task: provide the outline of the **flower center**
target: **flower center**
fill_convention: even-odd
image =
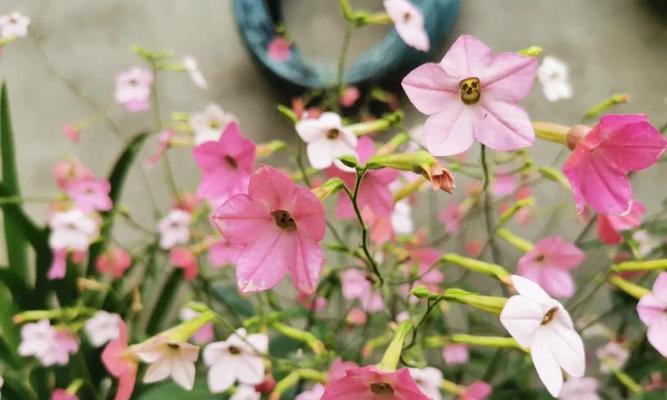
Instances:
[[[274,218],[276,224],[279,228],[290,231],[294,230],[297,228],[296,224],[294,220],[291,216],[290,213],[284,210],[274,210],[271,214]]]
[[[339,129],[335,128],[333,128],[328,131],[326,135],[327,139],[332,140],[334,140],[338,138],[340,134],[340,133]]]
[[[555,315],[558,310],[558,307],[553,307],[547,311],[544,316],[542,320],[541,325],[545,325],[552,321]]]
[[[216,120],[211,120],[209,123],[209,127],[212,129],[219,129],[221,126],[220,122]]]
[[[402,17],[403,22],[405,23],[409,22],[412,16],[410,12],[405,12]]]
[[[388,383],[384,382],[376,382],[370,384],[370,389],[372,393],[380,395],[393,395],[395,392],[392,385]]]
[[[544,254],[540,254],[536,256],[535,259],[536,262],[543,262],[545,260],[545,256]]]
[[[235,159],[232,157],[228,155],[226,155],[223,157],[225,162],[230,169],[234,169],[234,170],[238,169],[238,165]]]
[[[167,345],[170,349],[177,350],[180,348],[180,344],[175,342],[168,342]]]
[[[232,355],[237,355],[241,353],[241,351],[238,347],[234,346],[230,346],[228,349],[228,352]]]
[[[136,86],[138,85],[138,81],[135,79],[130,79],[129,82],[128,82],[130,86]]]
[[[459,84],[460,93],[461,99],[464,103],[468,105],[477,103],[479,101],[481,94],[481,89],[480,82],[479,78],[475,77],[471,77],[462,80]]]

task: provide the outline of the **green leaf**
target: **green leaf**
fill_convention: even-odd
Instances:
[[[21,342],[19,330],[19,326],[13,322],[13,316],[18,311],[15,304],[12,300],[12,294],[8,286],[4,283],[0,283],[0,302],[3,306],[0,309],[0,336],[2,340],[7,346],[7,351],[10,358],[6,360],[3,356],[3,361],[18,367],[22,366],[26,360],[17,354],[17,350]]]
[[[237,315],[244,319],[248,318],[255,315],[255,308],[253,304],[240,296],[236,285],[227,286],[215,285],[212,293],[217,299],[228,307]]]
[[[137,398],[139,400],[161,400],[165,399],[174,400],[218,400],[222,398],[228,398],[225,396],[210,394],[206,381],[206,374],[198,374],[192,391],[187,391],[176,384],[172,382],[168,382],[156,384],[145,390],[143,394],[139,394]]]

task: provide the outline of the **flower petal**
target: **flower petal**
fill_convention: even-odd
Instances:
[[[493,59],[493,62],[479,74],[483,97],[490,97],[494,99],[516,102],[527,96],[535,80],[538,64],[537,58],[526,56],[514,53],[506,52],[497,54]]]
[[[527,147],[533,144],[535,139],[535,134],[528,114],[520,107],[514,104],[500,100],[492,99],[482,96],[480,103],[478,105],[479,120],[475,127],[475,137],[482,143],[492,149],[502,151],[509,151]]]
[[[295,255],[295,243],[296,235],[275,229],[260,239],[244,248],[237,262],[236,268],[237,284],[241,292],[252,292],[265,290],[273,287],[278,284],[288,271],[289,265],[293,262]]]
[[[531,348],[531,357],[539,377],[551,395],[558,398],[563,382],[563,377],[559,365],[550,349],[551,343],[542,335],[536,335]]]
[[[553,356],[559,365],[570,375],[574,377],[583,377],[586,364],[584,347],[582,339],[574,329],[567,328],[559,324],[552,323],[545,326],[540,333],[548,342]]]
[[[653,165],[667,148],[667,141],[654,126],[649,123],[644,115],[609,115],[602,118],[600,125],[602,132],[602,142],[598,148],[604,152],[603,156],[625,171],[637,171]]]
[[[162,358],[150,364],[144,376],[143,381],[145,383],[151,383],[155,382],[160,381],[167,378],[171,373],[171,365],[170,361],[166,358]]]
[[[536,330],[540,327],[544,314],[542,308],[537,304],[522,296],[517,295],[510,298],[505,305],[500,315],[501,324],[505,327],[512,337],[514,337],[521,346],[527,347],[531,347]]]
[[[427,63],[418,67],[412,71],[403,79],[402,84],[404,90],[406,94],[415,107],[421,112],[428,115],[436,113],[445,110],[453,99],[461,104],[463,104],[460,99],[458,86],[460,79],[449,75],[444,71],[440,65],[433,63]]]
[[[649,342],[663,357],[667,357],[667,315],[663,314],[649,326],[647,333],[647,338]]]
[[[471,77],[476,77],[488,65],[492,63],[494,56],[490,48],[485,44],[473,36],[467,35],[462,35],[453,44],[440,62],[440,65],[445,71],[449,75],[457,78],[457,89],[459,80]]]
[[[236,379],[237,374],[235,369],[231,368],[229,364],[225,363],[217,363],[210,367],[207,375],[209,388],[212,393],[220,393],[225,391],[232,386]]]
[[[457,98],[448,102],[448,106],[440,112],[430,116],[425,122],[423,131],[424,143],[430,153],[436,156],[445,156],[458,154],[465,151],[472,145],[474,136],[475,124],[475,117],[474,110],[464,104]]]

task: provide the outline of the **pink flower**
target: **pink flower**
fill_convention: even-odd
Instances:
[[[345,88],[339,100],[340,105],[347,108],[352,107],[356,103],[360,96],[360,90],[355,86],[350,86]]]
[[[581,378],[569,378],[564,384],[558,398],[561,400],[599,400],[599,396],[597,395],[598,383],[597,379],[589,377],[583,377]]]
[[[285,37],[278,35],[273,38],[267,45],[267,53],[269,58],[277,62],[282,62],[286,61],[290,58],[291,54],[291,46],[290,42],[285,39]]]
[[[356,269],[348,269],[341,274],[342,293],[344,298],[348,300],[359,300],[362,309],[367,312],[376,312],[384,309],[384,304],[381,292],[374,286],[372,278],[367,274]]]
[[[437,249],[429,247],[423,247],[419,248],[410,248],[409,253],[412,261],[416,263],[416,270],[407,272],[415,272],[418,278],[415,282],[415,286],[424,285],[430,290],[436,292],[441,292],[440,285],[444,279],[444,275],[435,265],[440,258],[441,253]]]
[[[366,324],[368,317],[366,313],[362,310],[358,308],[352,308],[346,317],[346,322],[349,327],[357,327]]]
[[[215,267],[221,267],[227,265],[235,265],[238,259],[242,249],[242,246],[237,246],[231,245],[227,240],[223,239],[215,243],[209,248],[208,259],[210,264]]]
[[[250,140],[244,137],[236,122],[230,122],[224,130],[217,141],[207,141],[195,147],[193,153],[196,163],[202,172],[202,176],[197,193],[199,197],[209,199],[226,199],[236,194],[246,192],[255,161],[255,144]]]
[[[150,99],[151,86],[153,82],[153,74],[149,69],[142,67],[133,67],[118,74],[116,78],[115,99],[118,103],[124,105],[127,110],[131,112],[139,112],[148,110],[150,107]]]
[[[121,321],[119,328],[119,336],[117,340],[109,342],[102,353],[102,361],[106,369],[111,375],[119,380],[115,400],[129,400],[132,394],[136,380],[137,370],[137,361],[136,357],[128,348],[128,341],[127,328],[124,322]]]
[[[316,384],[310,389],[302,392],[296,396],[295,400],[320,400],[325,392],[325,387],[321,384]]]
[[[603,346],[597,349],[595,353],[600,362],[600,371],[603,373],[609,373],[616,369],[622,369],[630,355],[629,350],[622,346],[619,342],[614,341],[610,341]]]
[[[52,400],[78,400],[78,398],[76,394],[70,393],[66,390],[64,389],[56,389],[52,392],[51,399]]]
[[[467,387],[464,392],[461,396],[461,400],[485,400],[492,392],[492,386],[484,381],[476,381]]]
[[[200,344],[212,342],[215,338],[214,325],[213,323],[207,323],[200,328],[192,337],[193,343]],[[188,321],[195,318],[201,314],[197,312],[188,307],[185,307],[180,310],[179,314],[179,318],[183,321]]]
[[[48,274],[49,279],[60,279],[64,277],[66,273],[66,260],[68,251],[81,253],[86,251],[89,245],[98,233],[98,222],[78,209],[74,208],[65,212],[56,212],[52,214],[49,223],[51,230],[49,237],[49,245],[53,252],[53,262]]]
[[[469,360],[469,350],[467,345],[461,344],[447,344],[443,349],[442,355],[444,360],[447,365],[457,365],[466,364]]]
[[[71,182],[67,188],[68,195],[72,198],[77,208],[86,213],[94,211],[109,211],[112,207],[112,202],[109,196],[111,186],[108,180],[99,178],[87,177]]]
[[[663,357],[667,357],[667,272],[661,272],[652,287],[652,292],[643,296],[638,303],[637,307],[637,311],[642,322],[648,327],[647,336],[649,342]]]
[[[190,238],[190,230],[189,226],[192,220],[191,213],[180,209],[171,209],[158,223],[157,228],[160,234],[160,247],[164,249],[170,249],[178,245],[186,245]]]
[[[575,293],[575,283],[570,274],[570,270],[577,267],[583,260],[585,255],[580,249],[573,244],[566,242],[556,235],[541,240],[529,251],[520,258],[517,265],[517,273],[541,286],[546,292],[555,297],[562,298],[569,298]]]
[[[384,0],[383,4],[387,13],[393,22],[396,30],[399,35],[407,45],[414,48],[425,52],[430,49],[430,43],[428,35],[424,27],[424,19],[420,10],[408,0]]]
[[[600,214],[597,215],[597,231],[600,241],[609,245],[615,245],[619,244],[624,240],[620,233],[637,227],[641,224],[641,220],[644,215],[646,210],[644,204],[634,199],[632,202],[631,208],[624,214],[616,216]]]
[[[263,166],[254,173],[250,179],[248,194],[237,194],[225,202],[213,215],[214,222],[223,236],[231,245],[243,245],[236,267],[238,286],[242,292],[264,291],[273,287],[289,272],[298,291],[311,293],[316,287],[323,261],[323,253],[320,244],[325,232],[325,219],[323,206],[314,194],[304,186],[298,186],[283,173],[269,166]]]
[[[336,380],[328,382],[325,388],[325,393],[320,400],[388,400],[393,399],[400,400],[404,399],[417,400],[430,400],[419,389],[413,380],[408,369],[404,368],[398,370],[394,372],[388,372],[379,370],[372,366],[348,368],[345,376]]]
[[[59,188],[65,190],[71,183],[87,177],[92,177],[92,173],[84,166],[79,159],[74,157],[58,162],[53,166],[52,173]]]
[[[451,202],[440,214],[439,219],[445,226],[446,231],[451,235],[456,234],[460,230],[461,222],[463,216],[459,204]]]
[[[150,167],[155,165],[168,150],[171,139],[175,136],[176,132],[171,129],[166,129],[159,133],[158,146],[156,150],[148,159],[146,164]]]
[[[637,171],[647,168],[655,163],[667,147],[667,140],[648,121],[644,115],[637,114],[633,115],[607,115],[581,140],[563,166],[563,171],[573,187],[578,212],[582,213],[586,202],[597,212],[608,215],[619,215],[628,211],[632,204],[632,189],[626,174],[632,171]]]
[[[56,365],[64,366],[68,364],[69,360],[69,354],[78,352],[79,346],[79,342],[77,337],[72,333],[65,329],[56,329],[50,325],[50,321],[45,319],[35,323],[26,324],[21,331],[21,343],[18,349],[18,353],[23,356],[35,356],[43,366],[48,367]]]
[[[185,278],[189,281],[194,281],[197,275],[198,271],[198,261],[196,255],[189,249],[185,247],[173,247],[170,251],[170,263],[175,267],[183,269]]]
[[[495,197],[503,197],[511,194],[515,192],[518,188],[518,176],[513,174],[509,175],[500,175],[496,176],[492,183],[492,191]]]
[[[124,275],[125,270],[131,266],[132,259],[129,253],[122,248],[118,247],[113,247],[115,248],[109,249],[99,256],[96,262],[96,267],[99,272],[110,276],[117,280]]]
[[[75,126],[75,125],[68,123],[67,123],[62,126],[62,130],[65,136],[74,143],[77,144],[80,142],[80,132]]]
[[[399,177],[399,172],[392,169],[379,169],[377,170],[371,170],[366,173],[360,185],[358,198],[359,206],[362,211],[368,207],[376,217],[380,218],[391,217],[393,206],[393,198],[391,190],[389,188],[389,184]],[[357,152],[359,163],[363,164],[375,154],[375,146],[373,142],[370,138],[364,136],[358,139]],[[341,192],[338,202],[336,213],[337,218],[344,219],[353,219],[355,216],[353,205],[345,193]],[[345,172],[333,166],[325,170],[330,177],[340,177],[351,190],[354,188],[356,174],[351,172]]]
[[[528,94],[534,82],[538,63],[536,58],[524,56],[514,53],[503,53],[495,54],[482,42],[471,36],[463,35],[455,42],[439,64],[427,63],[415,69],[404,78],[402,85],[408,97],[419,111],[430,116],[424,126],[424,141],[428,150],[436,156],[444,156],[458,154],[468,149],[475,138],[492,149],[508,151],[530,146],[534,141],[534,132],[529,118],[525,111],[515,104]]]

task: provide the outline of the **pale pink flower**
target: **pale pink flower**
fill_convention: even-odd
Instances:
[[[384,304],[381,292],[373,283],[373,279],[365,273],[356,269],[349,269],[341,273],[342,294],[344,298],[348,300],[358,300],[363,310],[367,312],[376,312],[384,309]]]
[[[210,264],[215,267],[221,267],[227,265],[235,265],[239,257],[243,247],[230,244],[227,240],[221,239],[209,247],[208,258]]]
[[[115,279],[119,279],[132,264],[132,257],[125,249],[118,247],[114,247],[107,250],[100,255],[96,261],[96,268],[98,272],[110,276]]]
[[[223,392],[233,385],[236,380],[245,385],[259,385],[264,379],[264,365],[262,354],[268,352],[268,337],[263,334],[254,334],[248,335],[245,329],[241,328],[228,337],[226,341],[215,342],[206,346],[203,353],[204,362],[209,367],[208,376],[209,389],[214,393],[219,393]]]
[[[348,368],[345,376],[333,381],[329,381],[326,385],[324,394],[320,400],[341,400],[345,399],[364,400],[395,399],[426,400],[430,399],[423,393],[422,393],[413,380],[408,369],[404,368],[399,369],[393,372],[388,372],[379,370],[372,366]]]
[[[67,390],[58,388],[60,389],[56,389],[52,392],[51,399],[52,400],[78,400],[77,394],[69,393]]]
[[[298,293],[296,297],[296,301],[303,305],[305,309],[316,311],[317,313],[321,313],[326,309],[328,302],[326,298],[321,296],[312,296],[311,294],[303,293]]]
[[[118,103],[124,105],[127,110],[131,112],[139,112],[148,110],[150,107],[150,100],[151,87],[154,77],[150,69],[143,67],[133,67],[123,71],[116,76],[115,99]]]
[[[158,144],[157,148],[153,154],[149,156],[146,164],[150,167],[154,166],[162,157],[166,153],[169,148],[170,143],[171,139],[175,136],[176,132],[171,129],[166,129],[161,131],[158,138]]]
[[[467,345],[450,343],[444,346],[442,353],[443,359],[447,365],[459,365],[466,364],[469,360],[469,349]]]
[[[340,105],[344,107],[352,107],[356,103],[359,98],[361,94],[359,89],[355,86],[349,86],[344,89],[339,100]]]
[[[595,354],[601,362],[600,367],[600,371],[603,373],[609,373],[616,369],[622,369],[630,355],[629,350],[616,341],[610,341],[603,346],[597,349]]]
[[[577,246],[563,240],[557,236],[551,236],[541,240],[530,250],[519,259],[517,266],[517,274],[529,279],[538,284],[549,294],[558,298],[569,298],[575,293],[575,284],[570,271],[580,265],[586,255]]]
[[[276,286],[283,277],[289,272],[298,291],[311,293],[317,285],[323,260],[323,253],[320,244],[325,232],[325,220],[323,204],[307,187],[298,186],[283,173],[269,166],[263,166],[254,173],[250,180],[247,194],[237,194],[225,202],[213,215],[213,220],[223,236],[230,244],[244,246],[236,265],[238,288],[243,292],[250,292],[266,290]]]
[[[644,204],[636,200],[633,200],[630,208],[627,212],[620,215],[611,215],[597,214],[597,234],[601,242],[610,245],[615,245],[619,244],[623,241],[622,232],[639,227],[646,210]]]
[[[627,176],[629,172],[642,170],[655,164],[667,147],[667,141],[656,128],[652,126],[644,115],[636,114],[634,115],[605,115],[600,121],[578,144],[562,168],[572,187],[575,197],[578,212],[583,212],[585,202],[599,213],[610,215],[620,215],[630,210],[632,203],[632,189]]]
[[[444,380],[442,371],[433,367],[426,367],[421,369],[413,368],[409,368],[410,374],[415,383],[421,392],[427,396],[431,400],[440,400],[443,398],[441,393],[440,388]]]
[[[91,344],[95,347],[100,347],[110,341],[117,340],[120,334],[120,328],[122,321],[121,317],[118,314],[110,313],[100,310],[95,313],[93,317],[87,320],[84,326],[84,330],[88,337]]]
[[[428,151],[437,156],[455,155],[466,150],[473,144],[473,137],[493,150],[509,151],[530,146],[534,141],[534,132],[529,118],[525,111],[515,104],[528,94],[534,82],[537,66],[537,59],[510,52],[495,54],[482,42],[471,36],[463,35],[455,42],[439,64],[427,63],[410,72],[402,82],[403,88],[411,101],[419,111],[430,116],[424,126],[424,141]]]
[[[186,247],[177,246],[170,249],[170,264],[178,268],[182,268],[184,271],[184,277],[189,281],[194,281],[198,273],[198,262],[196,254],[193,251]]]
[[[463,215],[460,205],[453,202],[448,204],[446,208],[442,210],[439,216],[439,220],[443,223],[448,234],[453,235],[459,232]]]
[[[207,89],[208,87],[207,82],[203,75],[199,66],[199,64],[195,58],[191,56],[185,56],[182,60],[183,65],[195,85],[202,89]]]
[[[420,10],[408,0],[384,0],[383,4],[387,13],[393,22],[396,30],[403,41],[408,45],[418,50],[426,52],[430,49],[430,40],[424,26],[424,18]]]
[[[97,235],[98,231],[98,222],[78,209],[75,208],[64,212],[56,212],[52,214],[49,223],[51,230],[49,238],[49,245],[53,252],[53,263],[48,273],[49,279],[60,279],[64,277],[66,273],[66,257],[68,251],[79,252],[85,252],[92,241]]]
[[[109,211],[112,207],[112,202],[109,196],[111,186],[108,180],[100,178],[89,177],[85,177],[70,183],[67,188],[68,195],[71,197],[76,207],[86,213],[94,211]]]
[[[213,340],[215,335],[213,323],[206,323],[193,335],[192,339],[194,343],[199,344],[208,343]],[[185,307],[180,310],[179,314],[179,318],[183,321],[188,321],[195,318],[201,314],[197,312],[188,307]]]
[[[194,159],[202,173],[201,179],[198,187],[197,194],[200,198],[225,200],[233,195],[246,192],[255,161],[255,145],[253,141],[244,137],[236,122],[230,122],[224,130],[217,141],[207,141],[195,147],[193,151]]]
[[[410,260],[412,262],[407,264],[411,268],[406,272],[409,277],[413,272],[417,277],[415,282],[415,286],[424,285],[430,290],[434,292],[441,292],[440,285],[444,279],[444,274],[434,265],[440,260],[441,252],[434,248],[428,247],[421,247],[417,248],[409,248]]]
[[[346,376],[346,371],[349,369],[354,369],[359,367],[355,362],[349,361],[345,361],[338,357],[332,362],[329,370],[327,374],[327,381],[332,382]]]
[[[320,400],[324,394],[325,390],[324,385],[318,383],[314,385],[311,389],[303,391],[300,394],[296,396],[295,400]]]
[[[122,320],[119,325],[119,331],[118,338],[108,343],[104,349],[101,356],[103,364],[107,370],[111,375],[119,380],[115,400],[129,400],[132,394],[136,380],[137,370],[137,360],[135,354],[128,349],[128,342],[127,327]]]
[[[597,395],[598,383],[597,379],[589,377],[584,377],[580,378],[571,378],[566,381],[563,386],[558,399],[563,400],[599,400],[599,396]]]
[[[362,211],[368,207],[376,217],[381,218],[390,217],[393,209],[393,197],[389,185],[398,178],[399,172],[396,170],[385,168],[384,169],[370,170],[366,173],[360,185],[358,199],[359,206]],[[364,136],[358,139],[357,151],[357,155],[360,165],[365,163],[375,154],[375,145],[370,138]],[[336,212],[336,217],[342,219],[351,219],[355,218],[354,208],[351,202],[345,193],[341,192],[339,196]],[[356,174],[352,172],[347,172],[333,166],[326,170],[327,175],[331,177],[340,177],[351,191],[354,187]]]
[[[641,298],[637,305],[637,311],[642,322],[648,327],[647,336],[649,342],[663,357],[667,357],[667,272],[661,272],[652,287],[652,291]]]
[[[71,183],[85,178],[92,177],[92,173],[83,165],[79,159],[75,157],[72,157],[65,160],[57,162],[53,167],[52,172],[57,184],[60,189],[66,190]]]
[[[537,77],[542,86],[543,93],[546,99],[551,102],[555,102],[561,99],[568,99],[572,97],[572,87],[569,81],[569,68],[567,64],[555,57],[548,55],[544,57],[537,71]]]
[[[229,123],[236,121],[236,117],[232,114],[224,111],[218,104],[212,103],[207,106],[203,111],[191,114],[190,124],[195,133],[195,145],[201,144],[207,141],[218,141],[223,130],[227,127]]]
[[[175,341],[163,336],[158,336],[149,341],[137,346],[135,351],[138,358],[142,361],[150,364],[143,378],[143,383],[151,383],[163,380],[170,377],[180,386],[187,390],[192,390],[195,378],[195,363],[199,355],[199,347],[193,345],[183,341]]]
[[[7,39],[15,37],[18,38],[26,37],[28,33],[28,27],[31,21],[29,17],[23,15],[18,12],[13,12],[11,13],[0,16],[0,39]]]
[[[317,169],[324,169],[330,167],[338,157],[345,155],[356,155],[357,137],[349,128],[343,126],[341,117],[337,114],[332,112],[324,112],[316,119],[305,119],[296,123],[295,128],[302,140],[307,144],[306,150],[309,161],[312,166]]]
[[[460,396],[460,400],[484,400],[488,398],[492,392],[492,386],[484,381],[476,381],[466,387],[464,391]]]
[[[551,395],[557,397],[560,392],[563,382],[563,376],[561,368],[570,375],[576,377],[583,377],[585,369],[585,355],[583,341],[575,330],[570,316],[560,303],[549,296],[540,286],[529,280],[516,275],[511,275],[512,283],[519,294],[511,297],[507,302],[500,315],[500,320],[503,325],[520,345],[530,349],[531,357],[539,377]]]
[[[274,61],[278,62],[282,62],[286,61],[290,58],[291,54],[291,44],[285,37],[278,35],[273,38],[267,45],[267,51],[268,57]]]
[[[513,174],[507,175],[500,175],[496,176],[492,182],[491,188],[494,195],[495,196],[500,198],[511,194],[515,192],[518,188],[519,180],[517,175]]]
[[[157,229],[160,234],[160,246],[164,249],[170,249],[178,245],[184,245],[189,241],[190,235],[190,230],[189,226],[192,218],[190,213],[179,209],[172,209],[158,223]]]
[[[24,325],[21,331],[21,343],[18,349],[18,353],[23,356],[33,356],[37,358],[43,366],[48,367],[56,365],[64,366],[68,364],[69,360],[69,354],[78,352],[79,347],[79,343],[77,338],[69,331],[65,329],[56,329],[50,325],[50,321],[45,319],[35,323],[31,323]]]
[[[368,317],[366,313],[361,309],[355,307],[351,309],[346,317],[346,322],[348,326],[353,327],[361,326],[367,323]]]
[[[65,136],[71,141],[76,144],[80,143],[80,133],[79,129],[77,129],[75,125],[69,123],[65,123],[62,127],[62,130]]]

